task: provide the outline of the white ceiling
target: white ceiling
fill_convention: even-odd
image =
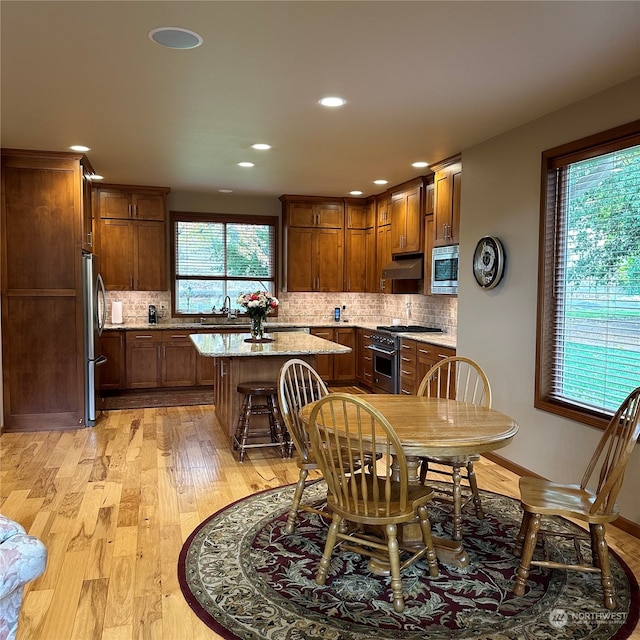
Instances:
[[[287,193],[341,196],[356,188],[368,195],[384,190],[371,182],[384,177],[393,185],[427,172],[410,167],[413,160],[436,162],[484,140],[640,74],[640,2],[590,1],[550,2],[246,1],[126,1],[36,2],[1,0],[1,145],[5,147],[63,151],[73,144],[86,144],[93,168],[110,182],[171,187],[175,190],[205,192],[229,187],[237,194],[278,196]],[[201,48],[179,51],[162,48],[147,38],[152,28],[178,26],[196,31],[205,39]],[[326,110],[316,103],[324,95],[343,95],[349,103],[339,110]],[[274,149],[260,152],[250,149],[252,142],[269,142]],[[250,170],[236,166],[245,159],[256,163]]]

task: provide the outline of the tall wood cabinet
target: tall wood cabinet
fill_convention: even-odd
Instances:
[[[101,261],[101,271],[107,290],[167,290],[166,263],[166,198],[169,188],[114,185],[100,185],[96,190],[96,203],[99,221],[99,234],[98,251]]]
[[[374,224],[372,203],[352,202],[346,201],[345,257],[344,292],[370,292],[375,278],[375,237],[373,231]]]
[[[83,213],[91,207],[86,201],[88,190],[83,187],[83,179],[93,172],[86,158],[80,154],[2,149],[2,205],[1,209],[2,253],[2,346],[4,417],[6,431],[76,428],[84,424],[84,358],[81,271],[81,253],[88,240]]]
[[[422,238],[423,226],[422,221],[423,209],[422,205],[423,189],[423,182],[421,178],[405,184],[391,195],[391,251],[393,255],[418,253],[422,251]]]
[[[344,247],[344,204],[341,199],[331,200],[320,198],[301,198],[294,196],[282,196],[285,238],[284,242],[286,273],[286,290],[290,292],[300,291],[335,292],[343,290]]]
[[[462,173],[462,157],[458,155],[431,166],[434,172],[434,246],[441,246],[455,244],[459,242],[460,201]]]

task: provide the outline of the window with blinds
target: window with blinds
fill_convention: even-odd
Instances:
[[[535,406],[596,425],[605,424],[631,390],[640,385],[640,136],[638,122],[628,126],[576,143],[573,150],[569,146],[543,153],[543,197],[538,330],[538,353]]]
[[[276,217],[245,218],[217,216],[202,216],[173,213],[172,218],[172,240],[174,295],[173,306],[175,315],[193,315],[204,316],[220,312],[224,306],[240,311],[236,299],[243,293],[260,290],[276,294]]]

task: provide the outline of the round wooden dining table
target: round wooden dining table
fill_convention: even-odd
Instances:
[[[517,433],[519,427],[512,418],[496,410],[454,400],[408,395],[370,394],[357,394],[358,398],[366,401],[385,416],[396,432],[406,457],[410,483],[419,483],[419,465],[421,456],[433,457],[444,456],[451,458],[458,456],[462,458],[502,448],[509,444]],[[461,541],[438,538],[434,540],[438,557],[444,563],[464,567],[470,561]],[[421,540],[421,533],[417,524],[404,525],[402,536],[404,543],[409,545],[414,539],[417,545]],[[315,402],[303,407],[300,412],[303,422],[308,425]]]

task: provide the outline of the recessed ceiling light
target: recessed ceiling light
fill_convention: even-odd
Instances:
[[[251,145],[253,149],[260,150],[267,150],[271,149],[271,145],[264,143],[256,143],[252,145]]]
[[[97,174],[92,174],[88,176],[89,180],[93,181],[96,180],[102,180],[105,178],[101,175]]]
[[[359,196],[363,194],[363,192],[359,190],[355,190],[350,192],[350,195],[357,196]]]
[[[340,97],[334,97],[325,97],[319,100],[319,102],[322,106],[329,107],[338,107],[342,106],[346,104],[346,100]]]
[[[376,179],[378,180],[374,180],[374,184],[380,185],[384,185],[388,183],[388,181],[384,179]]]
[[[238,163],[238,166],[249,168],[254,166],[254,163],[250,162],[244,162],[244,161]]]
[[[82,145],[72,145],[70,148],[71,150],[84,153],[89,151],[90,149],[89,147]]]
[[[412,163],[412,166],[416,168],[423,168],[428,166],[428,163],[424,161],[419,161]]]
[[[231,193],[234,191],[231,189],[226,188],[225,188],[218,189],[218,192],[223,193]]]
[[[153,30],[148,34],[150,39],[161,46],[173,49],[192,49],[198,47],[203,43],[203,39],[200,35],[193,31],[179,27],[162,27]]]

